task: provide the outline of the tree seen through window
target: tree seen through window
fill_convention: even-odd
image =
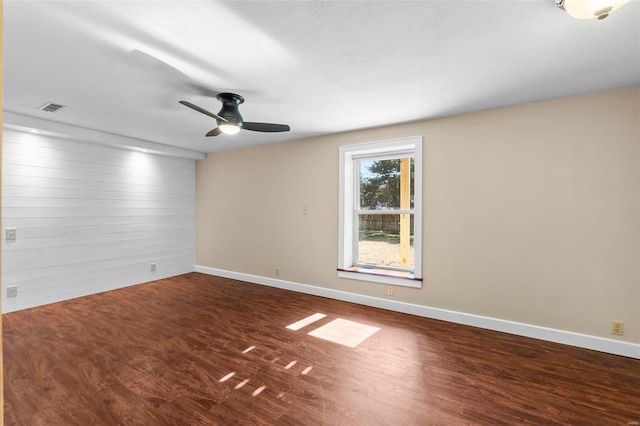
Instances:
[[[358,228],[359,232],[358,259],[358,264],[397,267],[413,267],[413,217],[412,210],[414,206],[413,198],[414,158],[399,158],[363,161],[359,161],[359,197]]]
[[[390,159],[392,160],[360,161],[360,208],[364,210],[373,210],[396,209],[400,209],[400,159]],[[413,182],[414,176],[414,159],[410,158],[410,181]],[[410,208],[413,208],[414,186],[410,184]]]

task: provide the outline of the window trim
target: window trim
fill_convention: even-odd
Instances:
[[[422,276],[422,135],[405,138],[349,145],[339,146],[339,219],[338,276],[344,278],[410,287],[421,288]],[[354,221],[357,209],[355,205],[357,186],[355,179],[355,161],[365,158],[403,155],[408,153],[414,157],[414,257],[413,278],[402,278],[358,272],[346,271],[357,263],[353,260],[355,236]],[[398,268],[388,268],[395,271],[402,270]]]

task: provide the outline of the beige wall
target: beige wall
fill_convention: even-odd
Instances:
[[[338,149],[339,145],[422,135],[424,140],[424,231],[423,268],[425,279],[422,289],[396,288],[394,300],[610,338],[610,321],[625,321],[625,341],[640,343],[640,87],[534,103],[427,121],[211,154],[197,165],[197,265],[268,277],[279,267],[284,280],[384,298],[387,286],[336,278],[338,240]]]

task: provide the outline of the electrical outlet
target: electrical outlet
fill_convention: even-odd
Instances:
[[[150,272],[156,272],[156,263],[150,263],[150,267],[149,268]]]
[[[615,335],[620,335],[620,336],[624,335],[624,323],[620,321],[612,321],[611,326],[611,333]]]
[[[7,287],[7,296],[8,298],[17,297],[17,290],[18,290],[17,286],[9,286],[11,287]]]
[[[6,231],[6,240],[9,241],[15,241],[17,238],[17,232],[15,228],[7,228]]]
[[[278,277],[280,276],[280,268],[278,267],[279,268],[275,268],[275,276]]]
[[[394,288],[392,286],[388,286],[387,291],[387,295],[392,296],[393,296],[394,292]]]

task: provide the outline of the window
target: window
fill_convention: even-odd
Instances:
[[[340,203],[338,276],[347,278],[414,287],[421,287],[421,229],[422,137],[344,146],[340,147]]]

